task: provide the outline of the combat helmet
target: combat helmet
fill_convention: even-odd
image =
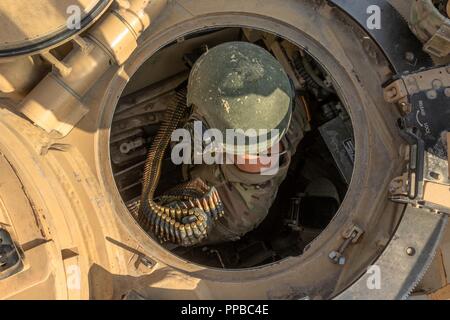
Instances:
[[[238,135],[245,139],[239,143],[226,140],[224,146],[226,152],[232,154],[255,154],[255,150],[259,152],[267,150],[281,139],[288,129],[292,115],[293,88],[287,75],[280,63],[266,50],[256,45],[245,42],[229,42],[217,46],[209,50],[198,59],[190,73],[188,88],[188,104],[205,119],[209,128],[218,129],[225,139],[227,129],[237,130]],[[276,130],[279,134],[270,134],[271,130]],[[258,147],[255,148],[255,139]]]

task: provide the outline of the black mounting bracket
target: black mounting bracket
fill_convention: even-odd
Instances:
[[[383,52],[390,63],[394,73],[401,74],[418,70],[419,69],[432,67],[433,63],[431,57],[423,51],[423,45],[411,31],[407,22],[395,8],[387,0],[328,0],[329,3],[339,8],[360,25],[373,40]],[[380,21],[379,28],[373,28],[369,21],[371,14],[367,9],[373,6],[377,6],[380,10]]]

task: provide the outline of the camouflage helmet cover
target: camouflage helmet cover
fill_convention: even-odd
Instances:
[[[204,118],[210,128],[219,129],[225,138],[227,129],[239,130],[245,138],[246,143],[236,146],[226,141],[225,148],[226,152],[236,154],[253,153],[249,145],[255,141],[255,131],[256,133],[259,152],[266,150],[280,140],[287,130],[289,126],[292,114],[292,104],[293,90],[289,78],[280,63],[266,50],[256,45],[245,42],[229,42],[217,46],[211,49],[198,59],[190,73],[188,89],[188,104],[194,106],[194,110]],[[278,131],[278,135],[260,134],[265,130],[269,132],[274,129]]]

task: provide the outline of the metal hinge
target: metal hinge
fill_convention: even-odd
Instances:
[[[450,66],[445,66],[424,70],[401,76],[385,87],[384,92],[385,98],[388,102],[395,103],[400,107],[403,116],[398,122],[402,136],[409,143],[409,152],[405,155],[408,161],[406,172],[401,176],[392,181],[390,190],[391,200],[429,209],[433,211],[450,214],[450,170],[449,166],[450,112]]]
[[[336,264],[343,265],[347,262],[344,254],[347,248],[352,244],[357,243],[365,231],[357,225],[353,225],[344,232],[342,236],[344,240],[337,250],[330,252],[329,257],[332,262]]]

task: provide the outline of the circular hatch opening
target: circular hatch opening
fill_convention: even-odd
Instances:
[[[207,239],[199,244],[191,246],[181,246],[168,241],[161,241],[151,230],[148,235],[170,252],[188,261],[209,267],[225,269],[241,269],[259,267],[290,257],[301,255],[332,221],[338,211],[347,191],[352,175],[355,156],[355,143],[351,119],[344,103],[340,98],[332,77],[318,61],[303,49],[277,35],[257,30],[231,27],[210,30],[192,34],[162,48],[143,64],[132,77],[122,94],[114,114],[110,137],[110,154],[115,182],[124,202],[133,214],[142,193],[142,180],[147,154],[161,125],[166,111],[177,91],[186,87],[191,68],[197,59],[206,51],[220,44],[232,41],[242,41],[254,43],[268,51],[281,63],[295,88],[294,113],[290,129],[295,143],[285,176],[278,188],[270,188],[252,183],[240,183],[237,188],[253,199],[250,203],[266,203],[264,191],[270,190],[266,197],[273,198],[262,219],[260,214],[249,224],[248,233],[230,236],[228,241],[211,242]],[[157,198],[180,184],[189,180],[191,170],[195,170],[195,166],[175,165],[171,159],[171,150],[169,146],[162,163],[161,176],[156,193]],[[239,212],[232,213],[253,216],[250,207],[239,207]]]

